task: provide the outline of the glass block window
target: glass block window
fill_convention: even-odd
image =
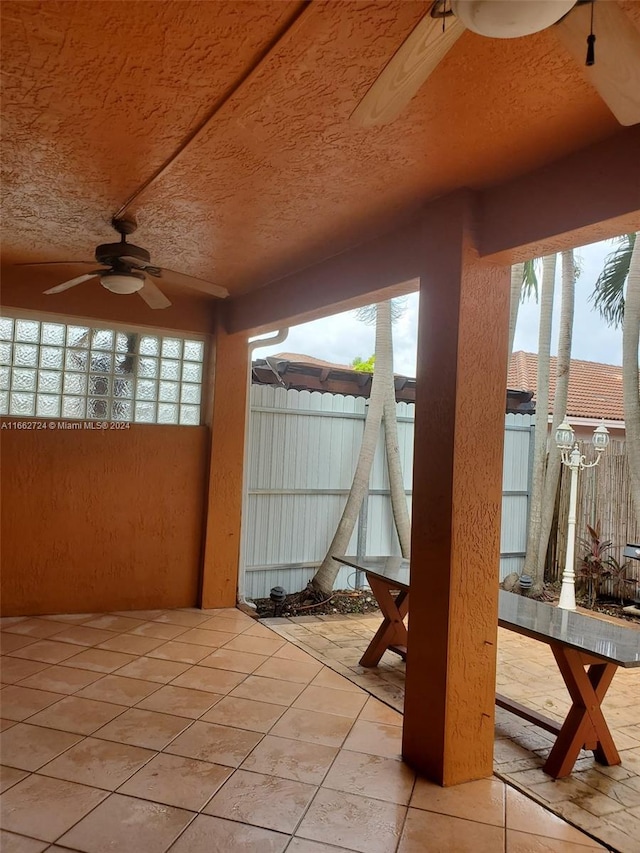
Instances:
[[[204,341],[185,338],[89,327],[82,325],[0,317],[0,415],[191,425],[199,425],[204,353]]]

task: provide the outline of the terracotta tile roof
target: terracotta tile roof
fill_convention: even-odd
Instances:
[[[588,418],[603,418],[615,420],[624,420],[622,382],[622,367],[571,359],[567,412],[568,416]],[[537,366],[537,354],[519,351],[512,354],[508,375],[508,387],[536,392]],[[550,371],[550,402],[552,406],[555,387],[557,358],[552,357]]]

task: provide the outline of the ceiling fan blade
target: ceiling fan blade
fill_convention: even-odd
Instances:
[[[204,280],[171,270],[164,268],[158,268],[161,275],[157,275],[155,271],[147,271],[152,275],[171,285],[192,289],[223,299],[229,296],[228,291],[223,287]]]
[[[68,266],[89,265],[93,266],[96,262],[95,259],[92,261],[80,261],[76,260],[62,261],[38,262],[30,263],[18,263],[12,265],[14,266],[25,266],[29,267],[34,266],[57,266],[61,265]]]
[[[552,28],[563,44],[584,69],[586,76],[622,126],[629,126],[640,122],[640,34],[619,4],[608,0],[597,0],[594,5],[595,64],[589,67],[585,66],[586,48],[586,38],[590,31],[591,4],[578,5],[556,25]]]
[[[97,276],[107,271],[103,269],[95,270],[90,273],[79,276],[49,289],[43,292],[45,294],[52,294],[59,293],[74,287],[88,280]]]
[[[454,17],[447,17],[443,33],[443,18],[433,18],[428,12],[421,20],[393,56],[351,115],[351,121],[363,127],[388,124],[395,118],[414,96],[465,30],[464,26]]]
[[[150,308],[155,309],[161,309],[169,307],[171,304],[170,300],[163,294],[153,281],[150,276],[147,275],[142,289],[138,291],[139,296],[143,299]]]

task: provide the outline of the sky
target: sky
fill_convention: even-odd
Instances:
[[[609,328],[588,300],[606,256],[616,247],[611,240],[582,247],[575,251],[582,270],[576,284],[575,307],[572,358],[618,365],[622,363],[622,329]],[[257,348],[254,354],[255,359],[282,352],[308,355],[339,364],[351,364],[356,356],[365,360],[374,352],[374,329],[357,319],[355,312],[351,311],[291,328],[286,342],[274,346]],[[394,369],[397,374],[415,377],[419,295],[415,293],[406,297],[406,307],[403,315],[394,325]],[[520,304],[513,351],[537,352],[539,307],[534,299]],[[558,260],[555,294],[552,355],[557,353],[557,338],[560,309],[560,284],[561,264]]]

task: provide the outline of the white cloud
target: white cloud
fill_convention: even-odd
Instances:
[[[263,358],[267,355],[283,352],[304,354],[341,364],[350,364],[356,356],[367,359],[374,351],[374,328],[357,320],[355,312],[351,311],[291,328],[287,340],[281,344],[256,350],[254,357]],[[581,259],[582,273],[577,282],[572,356],[577,359],[621,364],[621,330],[609,328],[588,300],[606,255],[614,248],[610,241],[585,246],[575,251]],[[394,325],[394,368],[397,373],[415,377],[418,309],[418,293],[407,296],[405,313]],[[538,306],[533,300],[520,306],[514,349],[537,352],[538,318]],[[557,332],[560,309],[560,262],[558,264],[554,311],[554,333],[553,353],[557,352]]]

